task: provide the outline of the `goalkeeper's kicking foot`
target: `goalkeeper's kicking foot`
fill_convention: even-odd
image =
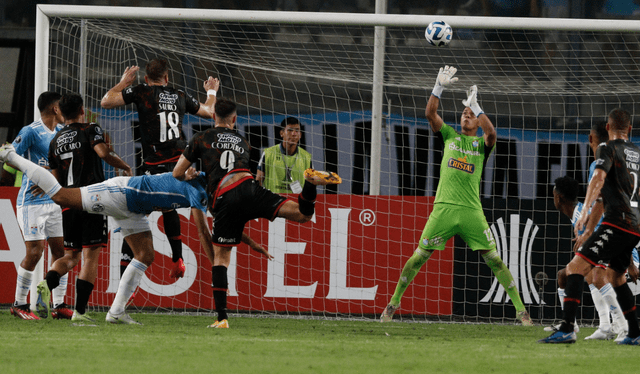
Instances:
[[[117,315],[113,314],[109,311],[106,316],[106,321],[113,324],[121,324],[138,325],[142,325],[142,324],[132,319],[127,313],[123,313],[119,315]]]
[[[37,286],[37,297],[36,310],[39,316],[44,319],[48,317],[50,312],[50,308],[51,292],[48,287],[46,279],[39,282]]]
[[[320,171],[310,168],[305,170],[304,174],[305,180],[315,185],[319,185],[342,184],[342,179],[335,172]]]
[[[576,342],[576,333],[574,332],[566,333],[561,331],[557,331],[548,337],[543,339],[538,340],[538,343],[559,344],[571,344]]]
[[[532,326],[534,325],[532,320],[529,314],[526,310],[521,311],[517,312],[517,317],[521,322],[523,326]]]
[[[395,306],[389,304],[384,310],[381,315],[380,320],[381,323],[384,323],[392,321],[393,316],[395,312],[395,311],[399,309],[399,305]]]
[[[229,324],[227,319],[223,319],[222,321],[217,321],[212,324],[207,327],[209,328],[229,328]]]
[[[170,278],[172,278],[176,279],[184,277],[184,276],[186,269],[182,258],[181,258],[176,262],[174,262],[174,266],[170,272]]]
[[[9,153],[14,152],[15,154],[15,150],[12,144],[8,143],[3,145],[0,148],[0,161],[5,162],[7,161]]]

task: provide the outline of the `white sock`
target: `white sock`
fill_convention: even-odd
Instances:
[[[29,271],[20,266],[19,266],[17,274],[17,280],[15,296],[15,305],[21,305],[28,304],[27,298],[32,282],[33,275],[33,271]]]
[[[49,171],[26,159],[14,152],[10,152],[7,158],[8,162],[15,166],[44,191],[50,197],[56,194],[61,189],[60,185],[56,179]]]
[[[609,306],[606,300],[602,296],[601,291],[597,289],[596,285],[590,284],[589,286],[594,304],[596,309],[599,316],[599,328],[603,331],[607,331],[611,329],[611,325],[609,313]]]
[[[51,291],[52,295],[52,303],[55,309],[60,304],[64,303],[64,299],[67,291],[68,277],[68,273],[64,275],[60,278],[59,285]]]
[[[563,288],[559,288],[557,289],[558,295],[559,300],[560,302],[561,308],[563,311],[564,307],[564,299],[566,295],[565,293],[565,289]]]
[[[139,285],[142,277],[147,268],[147,266],[141,262],[135,259],[133,259],[127,267],[121,278],[115,298],[109,312],[113,315],[120,315],[124,313],[126,304],[133,293]]]
[[[602,297],[608,305],[608,307],[615,323],[619,326],[623,327],[627,326],[627,322],[622,311],[617,299],[617,296],[613,288],[610,283],[606,283],[600,290]]]

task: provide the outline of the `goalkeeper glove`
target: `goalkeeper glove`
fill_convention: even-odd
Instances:
[[[467,98],[466,100],[462,100],[463,105],[467,106],[465,107],[470,107],[476,117],[484,113],[480,107],[477,100],[477,85],[472,85],[467,92]]]
[[[184,264],[183,259],[179,259],[178,261],[174,263],[174,267],[173,268],[170,272],[170,278],[174,278],[176,279],[184,277],[185,272],[186,268]]]
[[[434,87],[431,94],[435,96],[439,99],[445,87],[449,85],[458,81],[458,78],[454,76],[457,71],[456,67],[450,66],[445,66],[444,68],[440,68]]]

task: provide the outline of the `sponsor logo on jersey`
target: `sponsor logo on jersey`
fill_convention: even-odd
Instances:
[[[227,142],[237,144],[241,142],[241,138],[233,134],[225,133],[219,133],[221,134],[217,134],[218,140],[218,142]]]
[[[173,94],[166,92],[161,92],[159,95],[159,104],[165,104],[174,105],[178,99],[179,98],[178,94]]]
[[[626,161],[634,163],[637,163],[640,159],[640,153],[637,152],[630,149],[625,149],[624,152],[626,156]]]
[[[227,134],[217,134],[218,140],[217,142],[212,143],[212,148],[224,150],[231,150],[236,152],[240,154],[245,154],[245,149],[237,144],[242,141],[241,138],[235,135],[226,133]]]
[[[231,238],[218,237],[217,239],[218,243],[235,243],[235,239]]]
[[[73,142],[77,134],[77,131],[71,131],[62,134],[57,138],[56,143],[57,146]]]
[[[463,158],[457,158],[459,159],[450,158],[448,163],[448,167],[451,168],[463,171],[470,174],[473,174],[475,170],[475,165],[466,161],[466,156]]]
[[[452,142],[450,143],[449,144],[449,150],[460,152],[467,155],[476,156],[480,156],[480,153],[477,151],[467,150],[463,149],[455,144],[456,143]]]
[[[480,143],[476,140],[472,142],[472,146],[475,148],[477,148],[479,144]]]

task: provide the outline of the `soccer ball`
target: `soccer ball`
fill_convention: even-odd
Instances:
[[[434,21],[428,25],[425,31],[425,37],[430,44],[437,47],[445,46],[449,44],[452,38],[452,28],[446,22],[442,21]]]

